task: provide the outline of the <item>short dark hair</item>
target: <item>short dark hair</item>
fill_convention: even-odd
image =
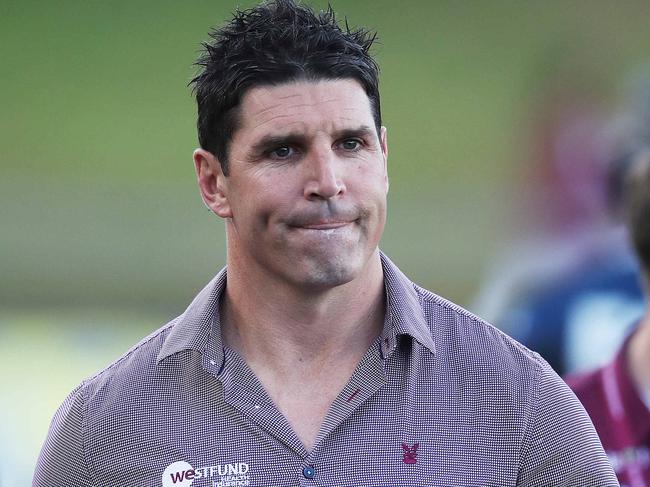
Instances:
[[[204,49],[196,63],[201,71],[191,80],[198,107],[197,127],[200,146],[218,157],[224,174],[228,175],[228,152],[231,139],[238,127],[237,108],[245,92],[252,87],[304,80],[320,80],[353,79],[359,82],[368,96],[378,134],[381,126],[380,101],[378,83],[379,67],[368,52],[377,35],[362,28],[351,30],[346,19],[344,30],[339,26],[331,6],[317,14],[308,7],[296,4],[293,0],[272,0],[245,11],[237,10],[229,23],[210,32],[211,41],[203,43]]]
[[[636,153],[625,179],[624,194],[624,207],[629,233],[648,285],[650,286],[650,146]]]

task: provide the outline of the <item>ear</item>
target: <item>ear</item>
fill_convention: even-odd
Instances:
[[[194,150],[193,157],[199,187],[202,199],[207,207],[213,212],[222,218],[231,218],[232,214],[228,199],[228,191],[227,178],[223,173],[221,165],[215,156],[211,153],[201,148]]]
[[[382,126],[380,132],[380,145],[383,157],[384,167],[384,175],[386,188],[386,192],[388,192],[389,186],[389,182],[387,166],[388,156],[387,130],[385,126]]]

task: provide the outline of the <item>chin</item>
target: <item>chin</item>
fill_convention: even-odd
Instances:
[[[327,289],[337,287],[346,284],[354,279],[354,275],[348,271],[336,269],[336,270],[327,269],[320,272],[309,275],[302,279],[302,285],[311,289]]]
[[[361,262],[359,258],[352,258],[348,255],[344,256],[338,256],[331,258],[322,255],[321,258],[313,260],[303,267],[299,265],[295,268],[301,275],[295,280],[301,285],[313,289],[324,289],[331,288],[346,284],[350,282],[360,275],[362,270]],[[304,269],[300,273],[300,267]]]

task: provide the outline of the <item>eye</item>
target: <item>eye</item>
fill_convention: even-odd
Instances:
[[[294,155],[295,152],[293,148],[289,146],[281,146],[274,149],[269,153],[272,158],[279,159],[285,159],[289,158]]]
[[[353,138],[349,138],[351,139],[346,139],[341,142],[341,148],[347,151],[355,151],[361,148],[362,144],[362,143],[359,139]]]

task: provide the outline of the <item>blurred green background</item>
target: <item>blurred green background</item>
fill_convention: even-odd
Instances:
[[[53,2],[0,0],[0,414],[0,486],[27,485],[51,416],[66,394],[83,378],[101,368],[143,336],[183,310],[191,298],[225,262],[223,224],[204,209],[196,188],[190,152],[196,147],[195,106],[186,84],[194,73],[193,62],[209,28],[225,19],[236,6],[247,7],[255,2],[205,1],[70,1]],[[376,55],[382,68],[381,90],[384,121],[389,129],[391,189],[389,219],[382,247],[410,276],[424,286],[467,306],[491,258],[518,232],[519,182],[527,163],[527,143],[540,103],[559,70],[570,74],[568,82],[606,104],[613,99],[623,74],[648,60],[650,4],[646,1],[444,1],[332,0],[333,7],[353,25],[365,25],[380,32]],[[328,3],[315,0],[309,4],[321,9]]]

